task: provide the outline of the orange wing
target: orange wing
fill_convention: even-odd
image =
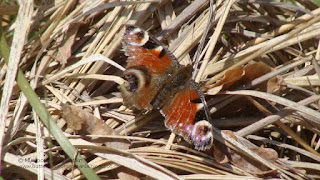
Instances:
[[[124,104],[130,108],[141,110],[145,109],[149,110],[153,109],[150,103],[164,84],[166,79],[167,79],[174,73],[175,69],[179,67],[179,64],[175,57],[158,41],[140,28],[133,26],[127,26],[123,38],[123,45],[125,53],[128,57],[127,62],[128,62],[124,76],[128,83],[119,86],[119,88],[122,93],[124,100]]]
[[[128,63],[127,68],[138,66],[142,65],[148,68],[149,73],[153,74],[153,73],[157,74],[172,73],[172,69],[179,67],[179,64],[175,57],[162,45],[163,44],[148,34],[148,32],[144,31],[137,27],[133,26],[127,26],[126,29],[123,40],[124,45],[124,49],[128,57],[127,61]]]
[[[200,120],[196,118],[196,114],[203,108],[203,103],[199,103],[194,101],[201,99],[200,98],[197,91],[195,88],[195,82],[190,81],[174,95],[173,99],[169,102],[162,108],[161,112],[165,118],[165,126],[175,133],[179,134],[179,135],[183,136],[186,141],[193,143],[196,149],[203,150],[210,148],[212,145],[213,139],[212,126],[208,121],[204,120]]]

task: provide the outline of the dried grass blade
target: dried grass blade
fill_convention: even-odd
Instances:
[[[272,140],[271,140],[267,138],[261,137],[254,135],[247,135],[246,138],[255,140],[264,142],[265,143],[271,144],[284,148],[292,150],[304,155],[313,159],[319,162],[320,162],[320,156],[318,156],[305,150],[298,147],[293,146],[285,143]]]
[[[8,66],[6,75],[5,82],[2,93],[0,109],[0,159],[1,157],[5,134],[5,125],[7,121],[7,117],[9,109],[9,102],[11,97],[14,84],[16,77],[23,48],[26,41],[27,34],[29,30],[31,22],[31,19],[33,11],[33,0],[28,0],[22,2],[19,8],[18,16],[16,22],[16,27],[14,33],[13,40],[11,48],[9,57],[5,58]],[[2,32],[0,36],[3,36]]]
[[[136,158],[130,157],[126,157],[122,155],[110,153],[103,152],[105,153],[94,153],[97,155],[103,158],[108,159],[114,162],[130,169],[134,170],[138,172],[154,178],[157,179],[181,179],[176,175],[175,174],[174,178],[171,176],[158,170],[146,164],[142,163],[136,159],[139,156],[133,156]],[[147,164],[151,165],[149,164],[151,163],[157,166],[159,165],[157,165],[149,161],[147,161],[150,163]],[[139,157],[139,160],[144,159],[141,157]],[[171,173],[171,175],[173,174],[175,173]]]
[[[61,78],[69,78],[86,79],[91,79],[107,81],[112,81],[120,85],[121,83],[122,85],[125,81],[125,80],[118,76],[110,75],[93,74],[73,74],[69,73],[71,74],[66,74]]]
[[[162,40],[168,36],[175,30],[179,27],[187,20],[197,13],[197,11],[208,4],[210,2],[207,0],[199,0],[195,1],[187,7],[171,22],[171,24],[166,27],[156,36],[158,40]]]
[[[210,84],[214,82],[220,78],[224,76],[225,72],[226,72],[231,69],[238,67],[247,63],[253,59],[261,55],[262,54],[267,52],[277,45],[293,37],[305,29],[314,24],[320,21],[320,16],[317,16],[306,23],[286,34],[278,38],[276,39],[278,40],[273,40],[266,46],[265,46],[258,50],[254,53],[246,57],[240,61],[234,64],[228,68],[216,75],[207,82],[206,84]]]
[[[90,15],[97,12],[105,10],[116,7],[117,6],[126,6],[139,4],[144,3],[161,2],[159,1],[151,1],[143,0],[145,1],[128,2],[124,1],[120,2],[111,2],[101,5],[100,5],[96,7],[86,11],[80,15],[65,23],[61,28],[57,29],[57,31],[56,32],[63,29],[65,27],[74,22],[78,21],[82,18],[86,16]]]
[[[100,60],[112,65],[117,68],[123,71],[126,69],[122,67],[122,66],[108,58],[100,54],[96,54],[92,55],[87,58],[83,59],[72,65],[66,68],[58,73],[57,73],[46,80],[41,84],[44,85],[45,85],[53,81],[58,79],[62,76],[68,72],[73,70],[83,65],[88,63],[93,62]]]
[[[312,109],[297,103],[281,97],[271,94],[268,93],[251,90],[239,90],[237,91],[229,91],[225,92],[225,94],[238,95],[245,95],[257,97],[267,100],[272,101],[277,103],[288,107],[301,112],[305,113],[318,119],[319,120],[314,121],[314,123],[320,124],[320,113]]]
[[[283,117],[292,113],[292,111],[287,108],[286,109],[282,111],[277,114],[268,116],[248,126],[236,132],[236,134],[243,137],[258,131],[258,130],[262,129],[266,126],[275,122]],[[314,95],[305,99],[298,102],[298,103],[302,105],[306,105],[311,103],[320,99],[320,96],[316,95]]]
[[[23,157],[14,155],[10,153],[6,153],[4,157],[3,161],[17,166],[20,167],[24,168],[24,170],[29,171],[35,174],[37,174],[37,169],[42,169],[44,170],[45,176],[48,179],[67,180],[69,179],[62,175],[61,175],[50,169],[45,167],[38,168],[37,164],[23,159],[25,158]]]
[[[250,150],[245,146],[233,139],[226,134],[217,129],[218,128],[213,127],[214,132],[218,135],[214,137],[222,143],[225,143],[225,139],[229,144],[229,147],[233,147],[232,148],[237,150],[244,154],[245,154],[252,158],[268,167],[273,170],[278,170],[281,175],[288,179],[290,179],[288,176],[290,173],[285,170],[278,167],[266,160],[261,157],[255,153]]]
[[[227,16],[229,13],[231,6],[235,1],[236,0],[229,0],[226,4],[224,10],[224,12],[220,19],[214,32],[214,33],[211,38],[213,39],[211,42],[211,43],[204,58],[204,59],[196,78],[195,79],[196,82],[199,82],[209,61],[211,56],[212,56],[213,50],[214,49],[221,32],[224,24],[226,22]]]
[[[76,164],[84,175],[89,179],[101,179],[89,168],[87,168],[88,166],[87,162],[77,153],[76,154],[76,150],[64,135],[61,129],[57,126],[47,110],[44,106],[40,101],[39,98],[33,90],[25,77],[25,76],[19,68],[18,71],[16,80],[18,84],[19,87],[24,94],[28,100],[33,109],[37,114],[50,132],[55,138],[56,140],[69,157],[70,159],[74,159]],[[8,56],[5,51],[9,48],[3,47],[2,43],[1,51],[1,53],[6,55],[7,58]],[[5,40],[2,35],[1,38],[1,42],[6,44]],[[76,157],[73,155],[77,154],[77,156]]]
[[[293,21],[287,24],[285,24],[279,27],[272,31],[268,32],[263,35],[268,36],[274,36],[285,33],[286,32],[294,28],[305,21],[307,21],[314,17],[309,14],[306,14],[299,17]],[[260,37],[256,38],[243,45],[242,48],[251,46],[255,44],[258,44],[267,40],[269,40],[266,38],[265,38]],[[317,9],[312,11],[311,13],[315,15],[319,15],[320,13],[320,8]]]

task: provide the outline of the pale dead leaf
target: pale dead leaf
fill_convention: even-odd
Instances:
[[[105,122],[91,114],[91,113],[73,105],[70,105],[66,104],[68,105],[63,105],[62,116],[65,119],[67,123],[68,128],[70,128],[74,130],[81,135],[119,135],[115,130],[108,126]],[[117,140],[113,139],[106,139],[96,138],[95,137],[94,142],[99,143],[103,143],[108,147],[116,149],[129,149],[129,145],[128,141],[121,139]]]
[[[58,50],[57,59],[63,66],[67,63],[67,61],[71,55],[72,53],[72,47],[74,44],[76,39],[76,35],[78,31],[81,24],[79,23],[71,23],[68,28],[68,29],[65,34],[61,43],[61,45]]]

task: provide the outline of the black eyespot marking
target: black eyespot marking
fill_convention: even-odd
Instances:
[[[194,99],[190,102],[195,103],[202,103],[201,99],[199,98],[195,98],[197,99]]]
[[[146,42],[142,47],[146,49],[154,49],[158,47],[160,45],[158,45],[154,42],[149,40],[149,41]]]
[[[138,88],[138,78],[132,74],[129,74],[125,76],[125,78],[128,82],[128,83],[127,87],[126,87],[128,91],[133,92],[135,92]]]
[[[140,31],[141,32],[137,32],[136,36],[137,34],[137,37],[142,38],[146,37],[145,36],[144,32]]]
[[[197,122],[206,118],[206,115],[204,110],[201,110],[197,111],[197,112],[194,118],[195,122]]]
[[[159,56],[159,58],[162,58],[166,53],[165,49],[163,48],[160,53]]]

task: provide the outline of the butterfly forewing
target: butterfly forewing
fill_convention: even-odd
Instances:
[[[124,74],[126,80],[128,80],[128,84],[120,85],[119,88],[123,95],[125,105],[134,109],[142,110],[144,109],[151,110],[152,108],[151,101],[156,95],[163,85],[165,81],[174,71],[175,67],[173,61],[169,56],[165,47],[161,45],[153,38],[146,32],[139,28],[134,26],[127,26],[124,34],[123,41],[123,45],[125,53],[128,57],[127,62],[127,70]],[[142,70],[144,68],[147,70]]]

